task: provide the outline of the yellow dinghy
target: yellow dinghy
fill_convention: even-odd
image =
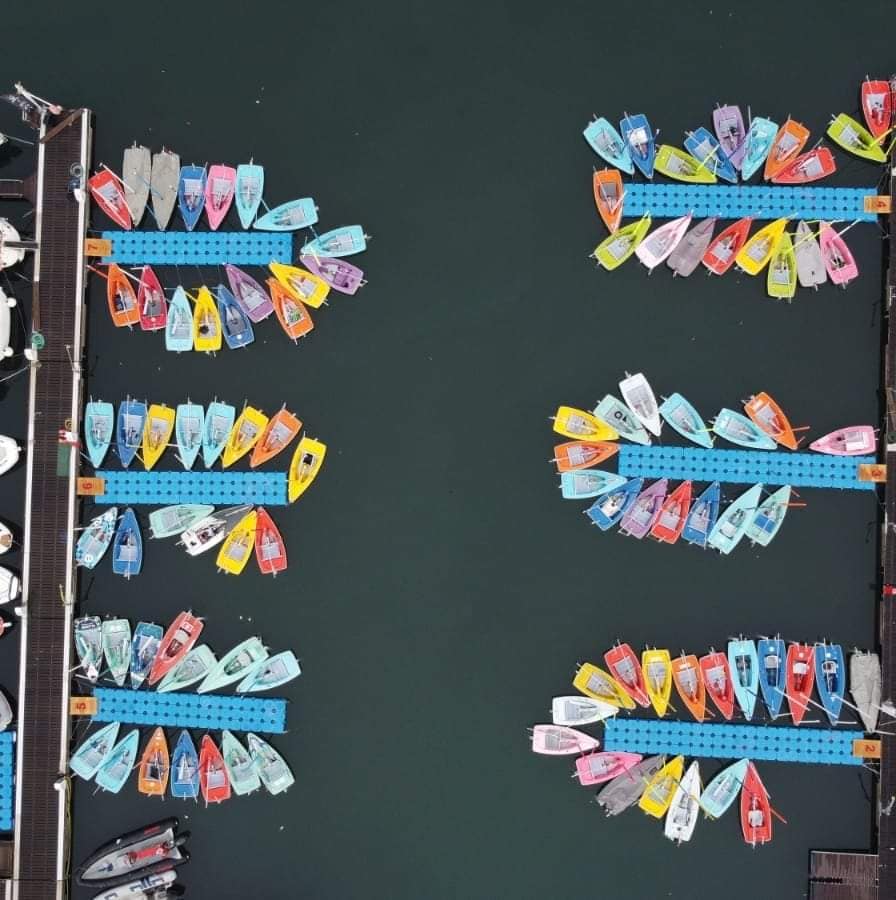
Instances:
[[[785,230],[779,239],[774,250],[767,274],[767,293],[771,298],[790,300],[795,296],[797,281],[797,267],[795,249],[789,233]]]
[[[683,776],[684,764],[684,757],[679,755],[668,762],[650,779],[638,804],[645,813],[658,819],[663,817],[667,812],[676,789]]]
[[[238,575],[242,573],[254,549],[257,523],[257,512],[253,509],[239,520],[226,537],[219,551],[216,562],[218,569],[229,574]]]
[[[886,163],[886,155],[879,142],[872,136],[870,132],[855,119],[845,114],[840,114],[834,118],[827,130],[827,135],[843,149],[859,157],[873,162]]]
[[[294,298],[311,307],[318,308],[325,302],[330,289],[329,285],[321,278],[302,268],[273,261],[269,265],[270,270],[277,280]]]
[[[649,230],[651,225],[651,217],[646,213],[641,219],[636,222],[630,223],[611,234],[596,247],[592,254],[599,264],[608,270],[613,270],[630,258]]]
[[[689,183],[712,184],[717,183],[717,178],[707,165],[688,153],[673,146],[664,144],[659,147],[654,164],[654,169],[669,178]]]
[[[634,700],[628,694],[609,673],[590,663],[584,663],[577,672],[572,685],[584,695],[622,709],[633,709],[635,705]]]
[[[647,693],[653,707],[659,717],[664,717],[668,709],[673,680],[670,652],[666,649],[649,649],[642,652],[641,664]]]
[[[147,471],[152,469],[164,452],[167,447],[175,425],[175,410],[161,404],[151,404],[148,410],[145,422],[142,440],[142,454],[144,465]]]
[[[222,454],[222,468],[227,468],[251,451],[258,442],[268,423],[269,419],[264,413],[250,406],[246,406],[232,427]]]
[[[786,227],[788,220],[783,217],[770,223],[759,230],[747,241],[735,258],[737,266],[747,274],[755,276],[767,265]]]
[[[559,406],[553,420],[553,430],[558,433],[574,440],[605,441],[612,441],[618,439],[619,435],[616,430],[590,413],[579,409],[567,406]]]
[[[207,287],[202,286],[194,300],[195,305],[193,317],[193,341],[195,350],[201,352],[216,352],[222,348],[222,329],[220,317],[215,301]]]
[[[306,436],[301,439],[294,452],[288,471],[288,497],[290,504],[298,499],[307,489],[316,477],[322,466],[326,452],[326,444]]]

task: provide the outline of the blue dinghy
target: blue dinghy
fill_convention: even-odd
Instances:
[[[86,404],[85,411],[85,433],[88,455],[93,466],[97,469],[101,466],[112,440],[115,430],[115,414],[113,405],[107,402],[91,401]]]
[[[200,785],[199,772],[199,761],[194,742],[187,730],[182,730],[172,755],[170,774],[170,787],[172,795],[177,798],[194,799],[198,797]]]
[[[148,675],[153,663],[164,632],[160,625],[141,621],[137,625],[134,631],[132,642],[130,674],[131,688],[138,690]]]
[[[255,337],[251,322],[229,289],[223,285],[219,284],[215,292],[224,340],[230,349],[235,349],[246,346],[254,341]]]
[[[322,257],[344,257],[365,251],[368,237],[364,232],[363,227],[359,225],[341,227],[325,232],[303,246],[300,254]]]
[[[122,465],[127,468],[133,460],[141,445],[147,413],[147,403],[128,398],[119,405],[116,430],[116,447]]]
[[[754,641],[741,638],[728,641],[727,653],[733,688],[736,699],[746,719],[752,719],[759,690],[759,664],[756,646]]]
[[[818,692],[828,718],[832,725],[837,725],[842,706],[843,698],[846,688],[846,671],[842,647],[838,644],[821,643],[815,646],[815,675]]]
[[[139,573],[141,569],[143,553],[142,538],[137,518],[132,508],[128,507],[124,511],[113,541],[112,569],[115,574],[128,578]]]
[[[203,429],[205,414],[203,406],[188,400],[188,403],[177,405],[175,424],[175,436],[178,449],[178,455],[185,469],[191,470],[202,447]]]
[[[745,416],[731,409],[723,408],[717,415],[713,423],[712,430],[718,435],[727,441],[751,449],[774,450],[777,446],[773,438],[761,429],[751,420]]]
[[[723,555],[727,555],[734,550],[741,540],[746,532],[747,527],[752,520],[760,503],[763,485],[758,483],[742,494],[725,509],[710,532],[707,541],[707,545],[720,551]]]
[[[715,819],[720,818],[730,807],[740,792],[744,781],[749,763],[749,759],[741,759],[722,770],[707,784],[700,796],[699,803],[708,817]]]
[[[318,220],[318,210],[313,198],[307,197],[289,201],[270,210],[255,221],[253,227],[258,230],[275,231],[292,231],[315,224]]]
[[[185,291],[182,286],[178,286],[175,290],[169,305],[165,334],[165,342],[166,350],[176,352],[185,352],[193,350],[193,311]]]
[[[178,188],[178,206],[185,225],[188,231],[192,231],[202,215],[205,203],[205,193],[207,174],[205,168],[193,165],[181,166]]]
[[[564,499],[586,499],[596,497],[623,485],[627,481],[624,477],[617,474],[597,469],[589,470],[575,470],[562,473],[560,479],[561,492]]]
[[[640,494],[645,479],[635,478],[627,481],[619,487],[600,494],[594,504],[584,511],[588,518],[602,530],[606,531],[618,524]]]
[[[247,230],[252,226],[262,199],[264,184],[264,168],[251,162],[247,164],[241,164],[237,167],[235,182],[234,201],[242,227]]]
[[[221,454],[226,444],[235,420],[236,412],[233,406],[215,400],[208,405],[203,426],[202,447],[203,462],[206,468],[210,468]]]
[[[107,759],[97,772],[95,779],[97,785],[105,790],[118,794],[127,781],[134,767],[139,745],[139,729],[135,728],[119,741],[111,751]]]
[[[745,148],[743,161],[741,167],[741,174],[744,181],[748,180],[765,162],[778,131],[779,125],[770,119],[755,116],[751,121],[749,129],[745,139]]]
[[[738,179],[737,170],[722,149],[716,137],[706,128],[702,126],[686,134],[684,144],[689,153],[704,165],[707,169],[718,177],[735,184]]]
[[[681,535],[686,542],[705,548],[707,543],[708,536],[715,524],[718,516],[721,493],[720,483],[716,481],[711,484],[695,501],[689,513]]]
[[[762,639],[758,641],[759,675],[759,687],[765,704],[770,716],[775,719],[780,713],[786,690],[786,670],[785,666],[786,652],[786,645],[779,636],[772,639]]]
[[[676,392],[663,400],[658,409],[661,416],[679,435],[707,449],[713,449],[713,439],[711,431],[693,405],[682,395]]]
[[[620,135],[609,121],[605,118],[599,117],[590,122],[583,131],[583,136],[594,151],[611,166],[615,167],[628,174],[634,174],[634,165],[627,146]]]
[[[646,116],[642,114],[631,114],[625,113],[624,117],[620,122],[620,130],[629,152],[632,161],[646,178],[652,179],[656,153],[655,138]]]

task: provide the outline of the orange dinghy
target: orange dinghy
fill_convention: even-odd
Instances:
[[[554,458],[550,461],[556,464],[558,472],[563,472],[588,468],[597,465],[616,454],[620,446],[614,442],[604,441],[600,442],[570,441],[554,446]]]
[[[780,127],[766,159],[763,178],[768,181],[780,173],[792,163],[800,153],[807,142],[810,134],[809,130],[800,123],[789,117]]]
[[[745,217],[735,222],[722,231],[712,242],[702,257],[702,263],[712,274],[723,275],[731,267],[746,241],[753,219],[752,217]]]
[[[301,337],[305,336],[313,329],[314,325],[307,308],[303,302],[297,298],[275,278],[268,278],[267,282],[277,318],[287,335],[295,342]]]
[[[302,422],[284,407],[269,420],[260,438],[254,448],[250,460],[250,467],[255,468],[267,462],[286,447],[300,431]]]
[[[604,169],[599,171],[595,170],[593,177],[593,189],[596,206],[601,218],[611,233],[615,232],[619,227],[621,222],[624,196],[621,175],[617,169]]]
[[[745,411],[750,419],[761,429],[779,444],[793,450],[797,450],[799,442],[788,419],[779,406],[770,395],[765,392],[761,392],[751,397],[744,405]]]
[[[140,760],[138,776],[138,790],[148,796],[164,796],[168,783],[170,767],[170,760],[167,742],[162,728],[158,726],[153,733]]]
[[[703,722],[706,717],[706,690],[698,659],[695,655],[687,655],[683,653],[680,657],[673,659],[671,663],[673,680],[679,695],[696,721]]]
[[[140,321],[139,309],[136,293],[128,277],[116,264],[112,263],[108,266],[107,281],[107,295],[109,310],[115,327],[130,327]]]

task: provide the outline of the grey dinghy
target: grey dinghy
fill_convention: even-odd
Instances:
[[[665,764],[665,757],[658,755],[643,760],[630,769],[613,779],[599,792],[597,800],[608,816],[618,815],[638,802],[648,783],[652,778]]]

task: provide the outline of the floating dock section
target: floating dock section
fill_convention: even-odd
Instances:
[[[281,698],[264,699],[240,695],[223,696],[219,695],[173,692],[136,691],[124,688],[98,688],[93,691],[98,704],[98,710],[93,720],[100,723],[119,722],[123,724],[154,727],[159,726],[203,730],[222,730],[282,734],[286,729],[286,700]]]
[[[707,185],[629,182],[625,184],[624,215],[628,218],[648,213],[654,218],[674,218],[691,213],[696,217],[718,216],[723,219],[737,219],[749,216],[761,220],[781,218],[815,220],[876,222],[879,212],[865,210],[865,197],[877,197],[877,187],[857,188],[766,186]]]
[[[0,832],[9,832],[13,830],[14,823],[13,818],[14,800],[15,792],[14,788],[15,756],[14,752],[15,732],[6,731],[0,734]]]
[[[853,741],[863,739],[863,731],[850,729],[828,729],[772,725],[716,724],[623,718],[616,716],[605,721],[604,749],[653,755],[658,754],[735,759],[746,757],[754,760],[862,766],[863,759],[853,755]]]
[[[292,235],[287,233],[228,231],[217,232],[155,231],[103,231],[102,239],[111,242],[112,253],[102,258],[102,262],[129,265],[149,264],[159,266],[193,265],[202,266],[215,266],[224,264],[266,266],[273,260],[288,263],[292,261]]]
[[[282,506],[287,504],[287,476],[285,472],[208,471],[204,472],[178,471],[156,471],[100,470],[95,475],[104,482],[104,492],[92,498],[99,504],[166,506],[181,503],[210,504],[217,506],[236,506],[246,504],[270,506]]]
[[[876,463],[873,456],[840,457],[808,452],[712,449],[704,448],[622,445],[618,455],[618,474],[628,477],[665,478],[696,481],[749,484],[788,485],[795,487],[832,488],[872,491],[876,488],[875,482],[858,480],[859,465]]]

